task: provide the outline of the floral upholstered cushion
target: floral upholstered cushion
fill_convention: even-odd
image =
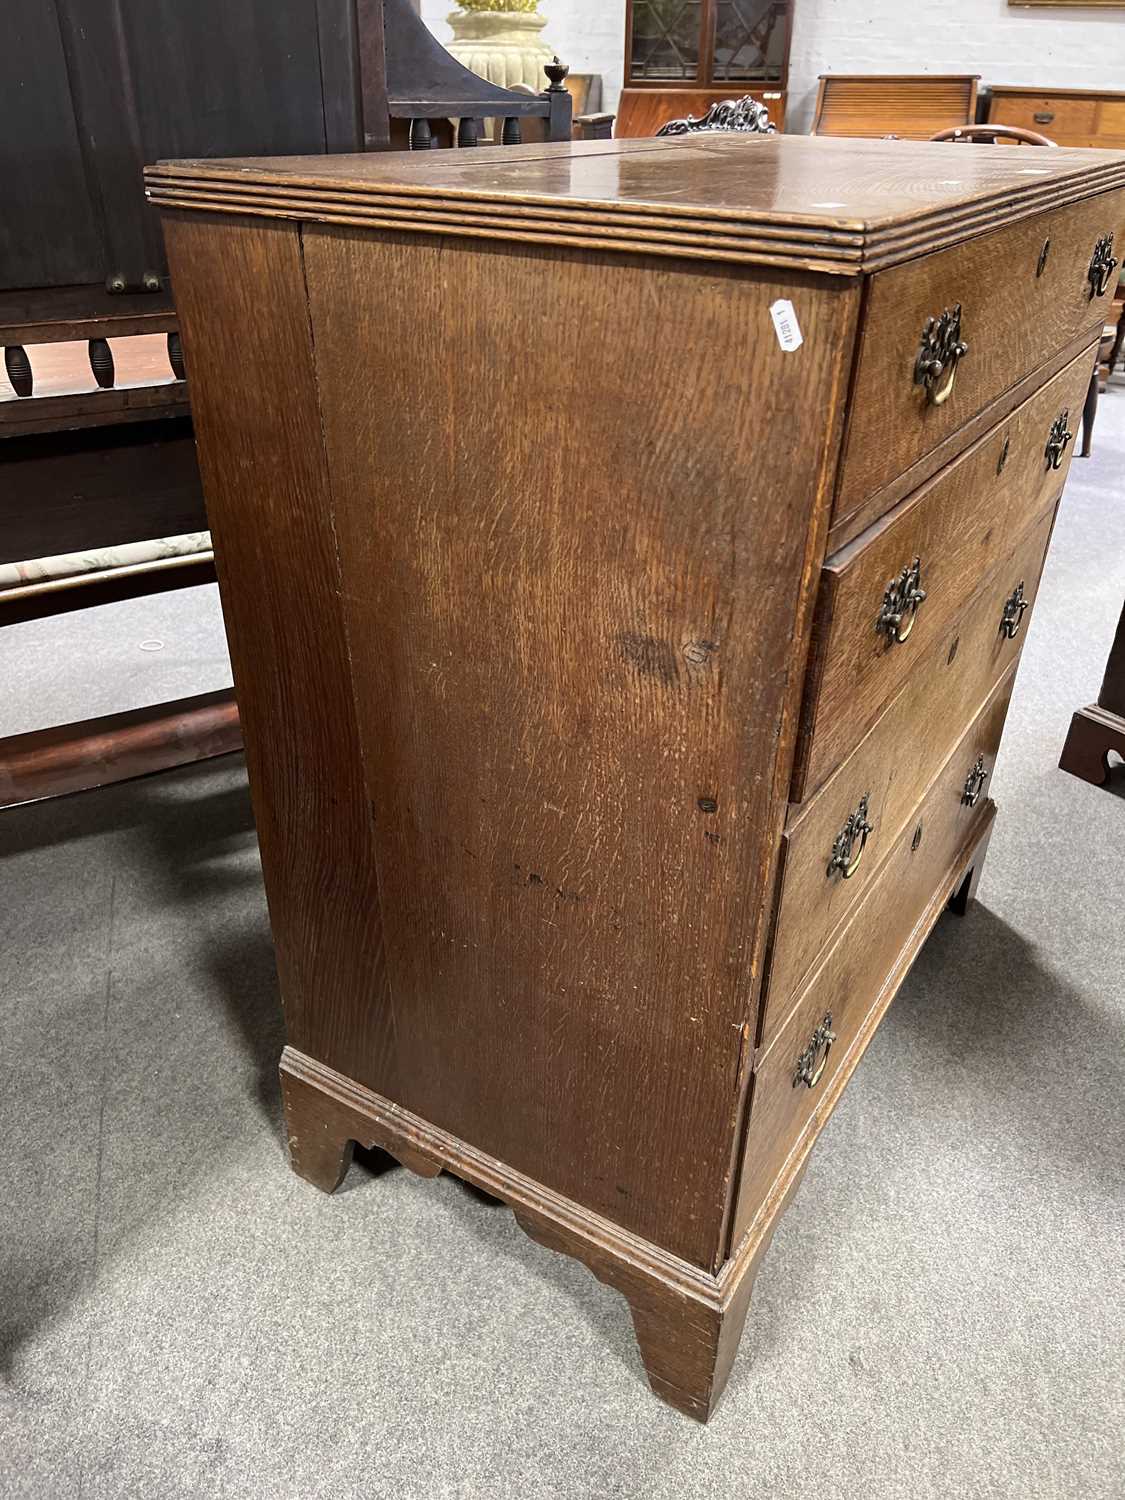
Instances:
[[[39,558],[15,563],[0,563],[0,591],[50,580],[59,580],[94,572],[107,572],[116,569],[209,552],[212,545],[209,530],[176,536]]]

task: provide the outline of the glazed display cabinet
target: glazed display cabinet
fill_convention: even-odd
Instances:
[[[767,107],[772,124],[783,128],[792,0],[628,0],[626,16],[625,83],[619,106],[616,134],[626,137],[650,136],[671,119],[703,115],[712,104],[733,96],[749,94]]]

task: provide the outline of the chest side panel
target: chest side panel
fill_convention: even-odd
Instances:
[[[306,268],[358,721],[372,806],[387,943],[398,1102],[554,1189],[702,1266],[717,1258],[755,986],[752,970],[783,811],[781,760],[790,759],[811,585],[858,293],[797,276],[783,286],[726,267],[694,272],[655,262],[307,229]],[[768,309],[779,296],[792,299],[804,342],[784,353]],[[387,1092],[379,1060],[360,1081]]]
[[[377,1056],[388,1069],[382,940],[373,854],[349,681],[297,226],[165,215],[164,227],[191,381],[193,417],[219,579],[290,1043],[344,1073],[355,1055]]]

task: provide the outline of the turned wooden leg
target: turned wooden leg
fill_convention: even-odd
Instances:
[[[1084,405],[1082,419],[1081,457],[1089,457],[1091,452],[1092,436],[1099,398],[1099,361],[1095,360],[1094,368]]]
[[[290,1163],[296,1173],[326,1193],[333,1193],[345,1176],[352,1159],[355,1141],[347,1132],[347,1128],[329,1102],[301,1081],[282,1071],[281,1080]]]
[[[1112,750],[1125,757],[1125,718],[1096,705],[1091,705],[1074,713],[1059,763],[1061,769],[1096,786],[1104,785],[1109,777],[1108,754]]]
[[[710,1418],[723,1392],[736,1354],[748,1311],[753,1276],[744,1277],[726,1308],[718,1308],[676,1293],[655,1297],[648,1291],[628,1296],[635,1332],[648,1379],[654,1393],[678,1409],[704,1423]]]
[[[959,916],[965,916],[971,903],[975,900],[977,890],[984,865],[992,829],[994,824],[990,822],[989,828],[974,850],[971,863],[949,901],[950,909]]]

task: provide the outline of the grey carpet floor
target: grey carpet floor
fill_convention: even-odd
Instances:
[[[1072,708],[1093,698],[1125,587],[1125,389],[1104,399],[1095,459],[1075,465],[992,788],[1002,808],[977,907],[966,921],[942,919],[820,1142],[759,1275],[747,1331],[722,1408],[704,1430],[648,1394],[623,1301],[576,1264],[531,1244],[508,1215],[446,1177],[433,1182],[359,1161],[331,1200],[292,1176],[284,1159],[275,1068],[282,1041],[274,967],[242,765],[237,758],[0,815],[0,1495],[38,1497],[692,1497],[1125,1497],[1125,881],[1125,799],[1066,778],[1055,767]],[[225,673],[215,598],[203,591],[0,633],[7,731],[104,708],[220,683]],[[138,643],[157,638],[167,655],[144,666]]]

